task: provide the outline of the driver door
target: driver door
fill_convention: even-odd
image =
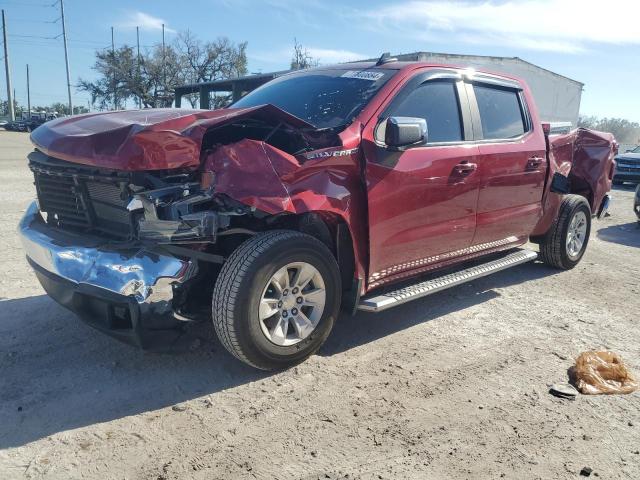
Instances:
[[[366,178],[368,197],[370,251],[368,284],[370,288],[422,271],[427,270],[463,254],[463,250],[471,246],[476,226],[476,210],[479,186],[477,167],[478,147],[473,144],[468,102],[463,82],[450,74],[436,73],[416,75],[404,85],[374,122],[370,122],[363,134],[363,144],[366,160]],[[423,144],[397,148],[390,147],[384,144],[386,121],[391,116],[424,118],[427,122],[427,140]]]

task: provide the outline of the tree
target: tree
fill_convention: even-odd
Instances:
[[[142,54],[139,63],[133,48],[126,44],[114,51],[102,50],[96,51],[96,61],[93,68],[98,74],[97,81],[79,80],[79,90],[90,93],[92,103],[101,109],[116,108],[125,108],[128,101],[140,102],[146,108],[170,107],[174,100],[174,89],[180,85],[234,77],[246,74],[247,63],[246,54],[247,42],[236,44],[224,37],[212,42],[203,43],[188,31],[179,34],[174,43],[164,47],[158,43]],[[189,98],[193,107],[197,105],[197,98]]]
[[[594,116],[579,115],[577,126],[581,128],[595,129],[595,127],[598,121],[598,117]]]
[[[212,42],[202,43],[188,30],[179,34],[175,43],[177,50],[185,64],[183,83],[199,83],[237,77],[247,74],[247,63],[246,54],[247,42],[235,44],[225,37],[221,37]],[[212,104],[215,109],[230,103],[231,95],[214,95]],[[191,94],[186,97],[193,107],[197,105],[199,94]]]
[[[126,99],[132,95],[130,78],[137,72],[137,66],[134,62],[134,52],[133,48],[125,45],[113,51],[107,49],[96,51],[96,60],[93,68],[99,75],[98,79],[92,82],[80,79],[78,85],[78,90],[88,92],[91,97],[91,103],[101,109],[112,107],[116,109],[122,108]]]
[[[47,107],[35,107],[34,110],[39,111],[56,112],[61,115],[69,115],[68,103],[56,102]],[[84,106],[73,106],[73,115],[81,114],[89,112],[88,108]]]
[[[584,116],[580,115],[578,122],[578,127],[588,128],[600,131],[608,132],[613,134],[619,143],[638,143],[640,140],[640,123],[618,118],[599,118],[595,116]]]
[[[0,115],[4,115],[8,116],[9,114],[9,104],[8,100],[0,100]],[[14,99],[13,104],[14,102],[14,113],[19,107],[20,109],[18,102]]]
[[[318,60],[313,58],[309,51],[296,41],[298,40],[294,38],[294,51],[293,56],[291,62],[291,69],[294,70],[304,69],[318,66],[319,62]]]

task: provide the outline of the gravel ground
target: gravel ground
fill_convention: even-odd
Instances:
[[[188,352],[170,355],[145,354],[94,331],[45,296],[27,264],[15,232],[18,220],[35,192],[24,158],[30,148],[26,134],[0,132],[0,247],[5,271],[0,280],[0,478],[118,479],[347,478],[352,479],[453,478],[579,478],[582,467],[590,467],[601,478],[640,479],[640,395],[581,397],[571,402],[547,394],[549,384],[567,380],[567,370],[581,351],[604,347],[620,353],[632,369],[640,375],[639,325],[640,297],[640,231],[632,211],[632,190],[617,189],[611,217],[595,223],[589,248],[581,264],[570,272],[557,272],[537,263],[524,265],[380,314],[342,315],[323,350],[303,364],[280,374],[259,373],[233,359],[205,330]]]

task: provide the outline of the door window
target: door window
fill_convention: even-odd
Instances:
[[[523,135],[526,130],[525,122],[521,106],[519,93],[514,90],[482,85],[474,85],[474,90],[478,106],[482,127],[483,139],[505,139],[514,138]]]
[[[463,135],[459,103],[455,84],[451,81],[429,81],[418,87],[407,95],[398,106],[393,109],[392,116],[424,118],[427,122],[428,134],[428,143],[443,142],[454,142],[463,140]]]

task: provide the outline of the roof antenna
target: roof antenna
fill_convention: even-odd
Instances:
[[[397,61],[397,58],[394,58],[390,57],[390,52],[384,52],[379,58],[375,65],[380,66],[384,64]]]

